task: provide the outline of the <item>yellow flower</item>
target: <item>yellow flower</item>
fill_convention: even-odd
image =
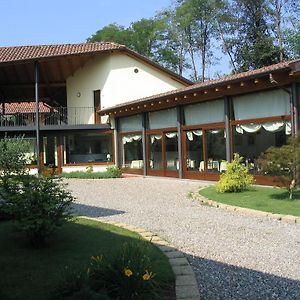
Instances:
[[[91,260],[95,260],[93,261],[98,262],[102,261],[102,257],[103,259],[102,255],[100,256],[91,256]]]
[[[129,268],[125,268],[124,271],[125,276],[129,277],[133,275],[133,273]]]
[[[152,278],[156,275],[152,272],[149,273],[147,269],[146,272],[142,277],[144,281],[148,281],[152,279]]]

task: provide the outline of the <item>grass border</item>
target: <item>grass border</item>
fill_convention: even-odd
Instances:
[[[191,199],[198,200],[201,204],[217,208],[220,208],[228,211],[241,213],[252,216],[262,218],[268,218],[274,220],[281,221],[289,224],[293,224],[300,225],[300,217],[291,215],[278,214],[247,208],[236,206],[225,204],[212,200],[209,199],[201,195],[200,195],[198,191],[208,187],[206,186],[200,188],[197,192],[192,192],[190,195]]]

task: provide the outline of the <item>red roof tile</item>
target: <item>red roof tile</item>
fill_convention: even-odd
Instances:
[[[36,109],[36,103],[34,102],[16,102],[12,103],[5,103],[5,114],[24,113],[35,113]],[[43,102],[39,102],[39,111],[42,112],[50,112],[50,106]],[[3,107],[4,106],[0,105],[0,113],[3,113]]]
[[[70,55],[91,53],[98,52],[102,52],[112,50],[126,49],[127,48],[123,45],[112,43],[83,43],[81,44],[73,44],[51,45],[25,46],[0,47],[0,63],[17,61],[24,60],[31,60],[41,58]]]

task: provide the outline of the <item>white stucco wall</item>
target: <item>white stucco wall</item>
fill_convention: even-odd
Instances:
[[[77,115],[74,107],[87,107],[92,108],[94,105],[93,90],[101,90],[101,108],[105,108],[144,97],[176,89],[185,86],[170,77],[170,76],[155,68],[125,54],[117,53],[111,54],[101,55],[93,59],[80,69],[75,72],[75,74],[67,79],[67,104],[70,112],[74,111],[74,123],[76,118],[83,118],[86,122],[88,119],[90,124],[94,122],[94,117],[92,111],[88,109],[77,111]],[[133,70],[138,69],[137,73]],[[76,96],[80,93],[80,97]]]

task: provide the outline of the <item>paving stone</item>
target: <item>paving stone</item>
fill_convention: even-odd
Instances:
[[[194,275],[180,275],[176,276],[176,286],[184,286],[193,285],[197,286],[197,282]]]
[[[189,265],[187,266],[172,266],[172,269],[175,275],[192,275],[194,274],[192,269]]]
[[[296,218],[293,216],[287,215],[283,215],[282,217],[282,221],[283,221],[290,224],[295,224],[296,222]]]
[[[176,258],[185,257],[181,252],[177,251],[172,251],[170,252],[166,252],[165,255],[169,258]]]
[[[182,266],[189,265],[188,260],[185,258],[169,258],[169,261],[172,266]]]
[[[200,296],[199,291],[196,287],[186,286],[176,286],[176,296],[180,299],[191,299],[193,297],[198,297],[199,300]]]

